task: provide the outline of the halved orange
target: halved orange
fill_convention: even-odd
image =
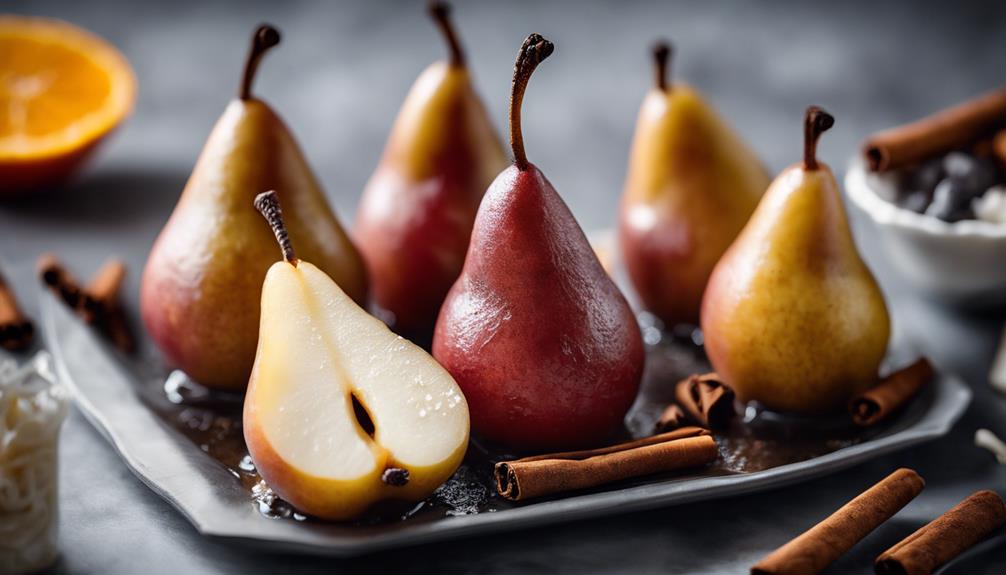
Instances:
[[[82,165],[101,140],[131,112],[136,92],[136,81],[130,65],[118,50],[104,40],[80,28],[58,20],[15,16],[0,16],[0,193],[47,187],[62,181]]]

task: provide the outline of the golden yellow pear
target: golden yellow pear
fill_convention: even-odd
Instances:
[[[275,256],[275,243],[268,229],[264,229],[251,202],[255,195],[269,189],[280,189],[287,209],[289,229],[304,253],[335,279],[360,304],[366,301],[367,279],[362,259],[331,209],[318,182],[287,126],[267,104],[251,95],[251,84],[261,56],[280,41],[277,30],[266,25],[256,30],[239,97],[230,103],[211,133],[175,209],[155,242],[144,271],[141,290],[141,313],[148,332],[171,364],[180,368],[199,383],[214,388],[240,391],[246,387],[255,355],[262,281]]]
[[[807,413],[816,413],[842,409],[853,395],[864,390],[876,381],[880,363],[886,352],[891,325],[882,292],[859,254],[852,237],[835,178],[828,166],[816,160],[816,145],[819,135],[833,124],[832,117],[815,106],[807,110],[804,161],[788,168],[775,179],[741,234],[720,261],[712,275],[703,301],[702,320],[706,351],[715,370],[743,401],[755,400],[774,410]]]
[[[417,79],[400,110],[382,158],[361,199],[354,234],[369,269],[376,304],[389,315],[396,332],[428,343],[442,302],[461,271],[478,207],[488,186],[506,164],[506,158],[498,136],[472,84],[471,75],[448,14],[448,5],[441,2],[431,3],[431,14],[442,30],[450,49],[450,60],[433,63]]]
[[[644,306],[669,326],[681,323],[698,324],[702,296],[712,269],[746,223],[771,180],[758,159],[695,90],[681,83],[669,84],[667,80],[667,63],[670,53],[669,45],[661,43],[654,48],[655,84],[646,96],[639,114],[621,206],[619,233],[623,260],[632,283]]]

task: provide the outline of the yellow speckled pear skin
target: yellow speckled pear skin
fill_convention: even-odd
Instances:
[[[852,396],[875,383],[879,365],[886,352],[890,331],[890,319],[881,291],[854,244],[835,178],[828,166],[817,162],[815,154],[817,136],[831,125],[831,117],[818,108],[809,108],[805,161],[788,168],[772,183],[751,219],[713,271],[703,300],[702,319],[706,350],[713,367],[743,402],[755,400],[774,410],[803,413],[820,413],[841,409]]]

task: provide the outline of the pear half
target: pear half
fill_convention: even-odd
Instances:
[[[452,475],[465,455],[469,434],[468,405],[453,377],[424,350],[391,332],[386,325],[358,306],[330,277],[309,262],[296,260],[282,225],[274,193],[260,195],[255,204],[266,214],[271,201],[274,228],[287,257],[270,268],[263,284],[259,344],[244,406],[244,432],[249,451],[262,477],[277,494],[305,513],[328,519],[353,519],[377,501],[389,499],[423,500]]]

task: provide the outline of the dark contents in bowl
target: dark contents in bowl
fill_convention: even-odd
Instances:
[[[1006,173],[994,158],[980,149],[967,151],[952,151],[941,157],[933,158],[915,167],[892,173],[890,182],[894,185],[885,189],[878,187],[878,195],[902,208],[949,222],[972,219],[986,219],[998,222],[994,214],[984,214],[981,205],[987,194],[1006,195]]]

